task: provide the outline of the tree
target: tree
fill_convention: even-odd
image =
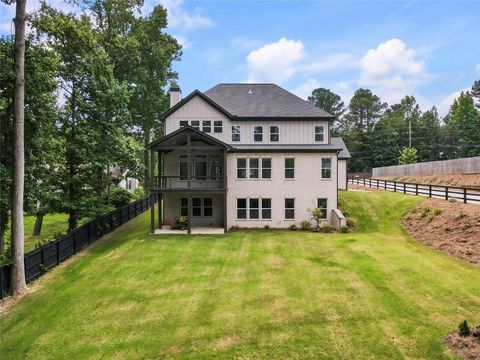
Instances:
[[[381,102],[380,98],[372,93],[371,90],[361,88],[356,91],[350,102],[348,109],[348,113],[345,117],[346,129],[347,131],[352,128],[368,132],[372,131],[376,123],[383,114],[385,109],[387,108],[387,104]]]
[[[418,150],[418,157],[420,162],[441,160],[444,152],[444,146],[442,134],[442,128],[437,109],[433,106],[432,109],[425,111],[420,118],[415,129],[414,135],[415,145]]]
[[[472,85],[471,93],[474,98],[476,101],[476,105],[479,109],[480,107],[480,80],[476,80],[478,81],[475,81],[473,87]]]
[[[14,151],[13,182],[12,207],[12,256],[13,264],[11,274],[11,279],[12,293],[16,295],[24,292],[26,288],[24,257],[24,228],[23,215],[24,193],[24,172],[25,168],[24,155],[24,85],[25,81],[24,76],[25,44],[25,16],[26,0],[17,0],[16,4],[15,27],[15,98]]]
[[[346,109],[345,105],[340,96],[334,93],[330,90],[325,88],[318,88],[313,90],[311,96],[308,97],[308,100],[316,106],[335,116],[335,121],[333,125],[333,130],[338,131],[341,126],[341,116],[345,113]]]
[[[413,148],[409,148],[407,147],[402,150],[398,158],[398,164],[400,165],[413,164],[417,162],[417,149]]]

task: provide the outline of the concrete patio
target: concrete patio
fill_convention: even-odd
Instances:
[[[191,234],[219,235],[224,234],[224,228],[220,227],[192,227],[191,232]],[[154,234],[161,235],[174,234],[181,235],[185,235],[187,234],[187,230],[173,230],[168,226],[164,226],[160,229],[158,229],[158,228],[154,230]]]

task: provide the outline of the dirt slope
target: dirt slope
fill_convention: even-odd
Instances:
[[[416,175],[408,176],[386,177],[378,177],[378,179],[405,182],[424,184],[440,185],[445,186],[452,186],[480,188],[480,174],[450,174],[448,175]]]

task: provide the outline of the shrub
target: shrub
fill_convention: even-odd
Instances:
[[[311,230],[312,226],[311,222],[307,220],[306,221],[302,221],[301,225],[301,229],[304,230]]]
[[[433,210],[433,214],[436,216],[437,216],[443,213],[443,209],[441,208],[436,208]]]
[[[320,232],[327,233],[331,233],[335,230],[334,229],[333,225],[329,224],[325,224],[320,228]]]
[[[464,320],[464,321],[460,323],[458,327],[459,329],[459,335],[465,337],[469,336],[470,334],[470,329],[468,325],[467,320]]]
[[[270,226],[269,225],[265,225],[264,228],[265,230],[269,230],[270,228]]]
[[[347,218],[346,221],[346,225],[351,229],[355,228],[356,224],[356,221],[352,218]]]
[[[293,225],[290,225],[288,229],[291,231],[296,231],[297,230],[297,226],[295,224],[291,224]]]
[[[134,200],[138,200],[143,199],[146,197],[146,194],[143,188],[144,187],[138,186],[133,193],[132,197],[133,197]]]
[[[111,192],[110,199],[110,203],[116,208],[118,208],[126,205],[129,204],[132,199],[132,194],[128,191],[120,187],[114,187]]]
[[[432,209],[432,208],[428,206],[424,208],[422,208],[421,213],[421,218],[425,218],[426,217],[431,213]]]
[[[175,222],[171,227],[172,230],[187,230],[188,228],[188,218],[185,216],[180,216],[180,217],[175,219]]]
[[[342,226],[340,230],[342,234],[343,233],[348,233],[350,232],[350,228],[348,226],[344,225],[345,226]]]
[[[468,216],[463,210],[459,210],[461,211],[459,212],[457,217],[459,218],[457,219],[463,219],[467,217]]]

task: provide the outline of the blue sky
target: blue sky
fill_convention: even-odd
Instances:
[[[474,81],[480,79],[480,1],[435,2],[431,1],[343,1],[335,2],[313,1],[217,1],[147,0],[144,8],[146,12],[160,2],[169,10],[169,31],[184,45],[182,60],[174,65],[179,74],[179,83],[185,95],[195,89],[205,90],[219,82],[275,82],[304,98],[316,87],[328,87],[347,101],[358,87],[371,88],[383,100],[392,104],[407,94],[414,94],[424,109],[436,105],[443,115],[461,90],[470,88]],[[0,32],[9,31],[13,8],[0,4]],[[30,2],[30,9],[38,7],[38,2]]]

